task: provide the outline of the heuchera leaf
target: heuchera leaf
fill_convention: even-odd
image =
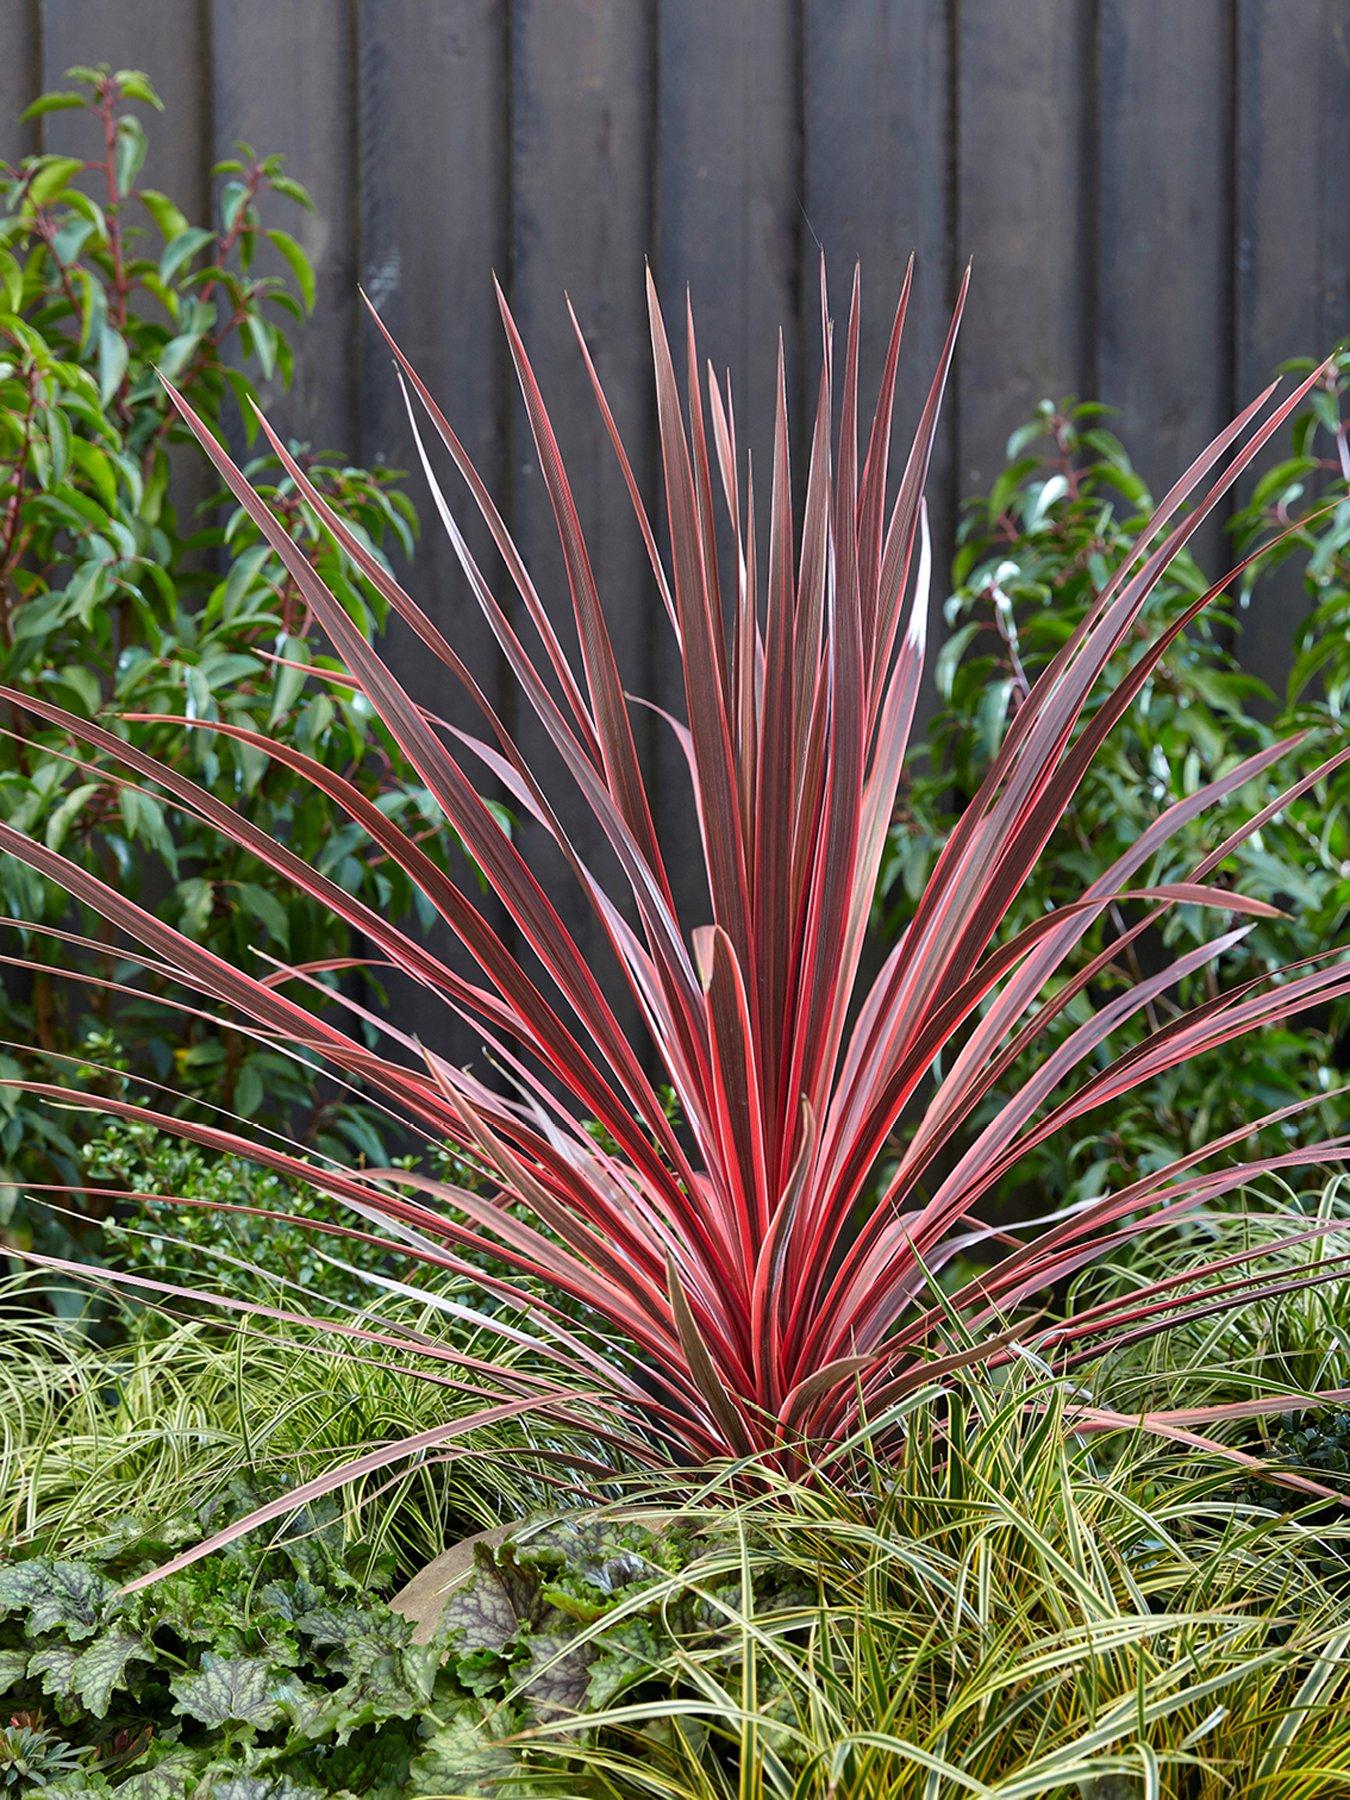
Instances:
[[[542,1720],[578,1711],[588,1694],[590,1666],[596,1654],[592,1644],[578,1644],[571,1633],[543,1631],[531,1633],[528,1643],[528,1656],[518,1675],[520,1691],[536,1710]]]
[[[327,1800],[329,1790],[306,1783],[296,1783],[289,1775],[244,1774],[219,1775],[212,1777],[211,1791],[217,1800]]]
[[[628,1603],[645,1582],[658,1587],[660,1571],[645,1553],[657,1548],[647,1532],[596,1520],[563,1521],[522,1539],[511,1537],[496,1545],[476,1544],[472,1574],[448,1599],[435,1639],[447,1649],[449,1668],[459,1686],[480,1697],[503,1696],[534,1711],[541,1718],[579,1709],[585,1699],[598,1646],[584,1631],[620,1600]]]
[[[49,1646],[34,1655],[29,1668],[30,1674],[43,1673],[45,1691],[50,1694],[76,1698],[96,1719],[105,1717],[113,1690],[124,1686],[128,1665],[135,1660],[153,1661],[154,1651],[138,1633],[114,1628],[77,1651],[67,1651],[63,1646]]]
[[[68,1696],[73,1692],[75,1673],[81,1654],[77,1646],[59,1642],[46,1646],[32,1655],[29,1665],[29,1675],[41,1676],[43,1692],[55,1696]]]
[[[11,1083],[66,1104],[137,1119],[305,1182],[333,1200],[335,1235],[379,1224],[399,1236],[408,1265],[467,1274],[526,1319],[521,1334],[557,1374],[475,1365],[459,1371],[484,1398],[473,1418],[384,1445],[296,1491],[296,1505],[423,1450],[452,1458],[471,1425],[536,1413],[595,1424],[602,1449],[659,1462],[756,1454],[797,1475],[935,1370],[1017,1357],[1017,1322],[1046,1359],[1066,1367],[1123,1328],[1167,1330],[1204,1296],[1149,1313],[1149,1289],[1097,1315],[1069,1344],[1034,1319],[1037,1300],[1087,1262],[1266,1172],[1350,1153],[1350,1140],[1213,1164],[1279,1118],[1259,1119],[1057,1219],[989,1233],[979,1207],[1042,1137],[1191,1058],[1350,993],[1350,962],[1320,958],[1167,1019],[1112,1059],[1111,1037],[1191,970],[1218,971],[1239,937],[1225,923],[1262,907],[1205,882],[1261,815],[1192,869],[1148,873],[1176,833],[1274,765],[1298,740],[1273,745],[1172,805],[1072,903],[1012,937],[1004,922],[1111,728],[1142,691],[1171,640],[1243,573],[1240,565],[1161,631],[1147,609],[1158,580],[1321,376],[1257,396],[1186,468],[1005,726],[982,786],[949,836],[898,940],[873,973],[863,944],[924,673],[931,561],[923,492],[966,291],[965,281],[910,445],[891,473],[892,406],[911,279],[906,275],[870,425],[859,395],[860,284],[853,283],[841,370],[827,315],[800,514],[794,515],[785,379],[780,374],[769,479],[744,471],[729,386],[704,378],[690,309],[673,348],[653,284],[648,297],[666,530],[653,524],[590,358],[586,366],[654,574],[650,599],[684,677],[685,716],[672,721],[685,757],[704,893],[678,906],[575,495],[528,352],[503,295],[503,321],[553,514],[580,656],[568,652],[538,582],[460,439],[391,336],[419,456],[457,564],[518,688],[510,723],[435,622],[332,509],[264,419],[269,444],[320,527],[417,637],[435,678],[463,689],[475,726],[445,723],[399,680],[186,399],[170,395],[224,483],[281,563],[344,668],[339,683],[366,698],[482,876],[470,892],[344,777],[261,731],[201,718],[154,721],[228,737],[325,795],[371,852],[400,868],[465,954],[452,962],[352,895],[166,761],[32,693],[0,692],[12,711],[115,766],[330,910],[479,1038],[490,1075],[453,1067],[401,1029],[350,1002],[348,1027],[299,1003],[311,969],[236,969],[52,847],[0,822],[0,847],[104,917],[154,969],[263,1042],[321,1059],[433,1139],[458,1143],[490,1177],[487,1193],[418,1172],[306,1163],[264,1136],[49,1083]],[[1184,903],[1220,912],[1210,941],[1097,1008],[1038,1062],[1041,1035],[1123,950]],[[585,945],[479,788],[489,782],[538,827],[593,928]],[[431,437],[447,452],[498,556],[484,569],[430,461]],[[450,1347],[390,1333],[413,1377],[444,1380]],[[278,1499],[165,1565],[174,1570],[286,1508]],[[568,832],[580,812],[611,851],[602,880]],[[977,1242],[988,1265],[935,1302],[933,1286]],[[630,1038],[597,971],[605,962],[641,1024]],[[1102,676],[1126,642],[1135,646],[1128,676],[1099,697]],[[107,1277],[165,1298],[192,1291],[110,1270]],[[572,1322],[579,1307],[613,1334],[606,1354]],[[515,715],[529,716],[548,759],[527,761]],[[1074,955],[1090,932],[1111,929],[1104,951],[1082,967]],[[229,1310],[298,1316],[225,1297]]]
[[[115,1791],[120,1800],[186,1800],[195,1784],[200,1761],[189,1752],[174,1751],[150,1768],[136,1772],[119,1782]]]
[[[207,1652],[199,1670],[174,1677],[169,1685],[177,1703],[175,1710],[213,1727],[239,1722],[266,1730],[276,1723],[282,1711],[273,1671],[266,1659],[251,1657],[224,1657]]]
[[[410,1788],[412,1792],[472,1795],[502,1791],[503,1784],[519,1778],[520,1766],[518,1751],[510,1744],[498,1746],[492,1742],[493,1728],[509,1733],[511,1721],[495,1711],[486,1721],[465,1708],[433,1729],[424,1748],[412,1766]]]
[[[91,1637],[98,1628],[116,1594],[116,1586],[85,1564],[68,1561],[52,1561],[45,1558],[0,1566],[0,1613],[23,1609],[26,1613],[25,1628],[34,1637],[59,1629],[72,1641]]]
[[[511,1582],[509,1569],[501,1569],[489,1551],[479,1545],[475,1550],[474,1575],[447,1600],[437,1634],[438,1640],[471,1664],[485,1652],[496,1658],[503,1654],[528,1616],[534,1593],[531,1587]],[[465,1684],[474,1687],[472,1679]]]
[[[0,1695],[4,1694],[21,1680],[27,1672],[31,1651],[10,1648],[0,1650]]]

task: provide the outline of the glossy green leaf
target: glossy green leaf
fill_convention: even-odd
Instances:
[[[289,267],[299,289],[304,308],[308,311],[313,309],[315,302],[315,278],[312,264],[307,254],[297,240],[284,230],[269,228],[265,235],[281,254]]]
[[[37,159],[34,173],[28,185],[27,198],[32,205],[46,205],[58,197],[74,177],[82,171],[85,165],[83,159],[69,156],[51,156]]]

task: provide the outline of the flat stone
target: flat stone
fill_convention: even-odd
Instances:
[[[389,1603],[391,1609],[414,1623],[413,1641],[421,1645],[430,1642],[435,1633],[449,1595],[466,1581],[474,1568],[474,1551],[479,1544],[494,1548],[504,1542],[517,1527],[508,1524],[493,1527],[464,1538],[441,1553],[410,1579]]]

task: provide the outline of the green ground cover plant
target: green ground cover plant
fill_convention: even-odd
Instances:
[[[249,1482],[274,1496],[355,1459],[390,1436],[423,1434],[475,1412],[479,1398],[470,1383],[410,1384],[393,1349],[407,1336],[431,1336],[464,1359],[529,1369],[532,1358],[514,1315],[487,1316],[467,1283],[449,1279],[422,1296],[381,1287],[366,1271],[327,1270],[305,1290],[309,1312],[299,1315],[296,1284],[237,1245],[196,1243],[182,1246],[200,1259],[199,1276],[230,1310],[193,1307],[184,1318],[125,1298],[112,1304],[96,1340],[80,1320],[53,1318],[49,1295],[29,1275],[0,1286],[5,1329],[0,1354],[0,1544],[58,1542],[71,1554],[134,1503],[148,1517],[179,1518]],[[589,1441],[506,1422],[467,1435],[464,1455],[446,1463],[430,1453],[391,1475],[377,1471],[340,1495],[339,1520],[348,1544],[374,1543],[403,1580],[464,1534],[556,1504],[555,1466],[590,1449]],[[107,1251],[108,1261],[136,1279],[124,1241]]]
[[[428,1631],[385,1604],[397,1576],[381,1545],[348,1533],[329,1503],[126,1597],[116,1587],[258,1495],[222,1489],[207,1506],[81,1528],[78,1557],[50,1526],[0,1569],[0,1681],[15,1720],[0,1756],[47,1768],[57,1792],[301,1800],[313,1795],[691,1796],[954,1800],[973,1791],[1024,1799],[1331,1795],[1350,1770],[1344,1689],[1350,1614],[1350,1540],[1344,1514],[1291,1510],[1211,1456],[1164,1452],[1134,1431],[1087,1443],[1069,1429],[1074,1391],[1026,1368],[1004,1382],[964,1377],[917,1392],[903,1405],[903,1451],[874,1456],[882,1431],[865,1437],[845,1485],[799,1484],[760,1464],[751,1481],[714,1473],[693,1487],[645,1478],[605,1509],[539,1520],[475,1552],[471,1572]]]
[[[873,1481],[847,1495],[768,1480],[763,1493],[733,1501],[710,1490],[681,1519],[706,1541],[669,1582],[664,1618],[675,1642],[651,1657],[634,1644],[626,1680],[582,1719],[533,1724],[527,1746],[539,1772],[519,1792],[636,1796],[879,1800],[983,1794],[1045,1800],[1334,1794],[1348,1777],[1346,1537],[1343,1519],[1319,1532],[1234,1491],[1229,1474],[1203,1455],[1177,1465],[1137,1437],[1091,1448],[1064,1433],[1074,1396],[1031,1371],[997,1387],[958,1380],[908,1402],[906,1449],[873,1465]],[[623,1606],[596,1627],[596,1644],[622,1642]]]
[[[216,1560],[134,1601],[119,1598],[119,1583],[201,1530],[214,1514],[208,1505],[173,1516],[122,1517],[89,1538],[78,1559],[33,1554],[0,1566],[0,1706],[13,1721],[0,1732],[0,1785],[27,1768],[30,1789],[86,1796],[150,1797],[228,1795],[234,1800],[304,1800],[333,1793],[406,1794],[409,1765],[418,1748],[418,1726],[436,1682],[438,1651],[411,1645],[409,1627],[373,1594],[371,1561],[345,1555],[323,1518],[300,1516],[282,1541]]]

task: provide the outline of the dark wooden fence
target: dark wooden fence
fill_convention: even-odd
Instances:
[[[974,257],[974,286],[931,494],[939,543],[949,542],[956,505],[997,467],[1006,435],[1041,395],[1094,394],[1121,408],[1120,429],[1155,485],[1177,469],[1283,357],[1328,348],[1345,329],[1350,233],[1350,0],[4,0],[0,103],[10,154],[25,146],[13,121],[21,105],[78,61],[146,68],[169,105],[155,132],[153,179],[204,206],[211,162],[239,138],[282,153],[318,198],[318,216],[301,230],[320,270],[319,301],[283,417],[297,436],[406,465],[410,451],[397,390],[355,297],[363,282],[492,477],[523,545],[553,570],[547,505],[507,377],[488,273],[500,271],[557,413],[629,676],[663,694],[673,686],[641,550],[585,392],[561,298],[571,293],[647,483],[652,479],[653,410],[644,340],[643,257],[670,297],[691,283],[705,348],[732,368],[742,416],[765,422],[780,324],[795,397],[810,386],[819,244],[828,252],[838,292],[856,255],[865,272],[867,366],[874,370],[904,258],[917,250],[920,288],[902,401],[910,411],[932,362],[961,265]],[[433,528],[417,561],[418,595],[477,657],[487,650]],[[1249,621],[1243,654],[1260,673],[1278,675],[1292,625],[1286,604],[1270,604]],[[42,126],[54,145],[71,125],[58,113]]]

